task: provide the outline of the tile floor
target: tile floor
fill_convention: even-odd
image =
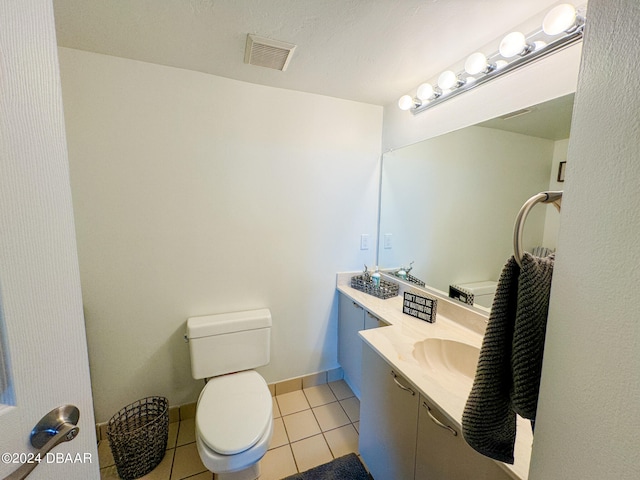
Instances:
[[[359,401],[345,382],[341,380],[273,396],[274,434],[268,451],[261,461],[261,480],[278,480],[295,473],[304,471],[351,452],[358,453]],[[167,453],[161,463],[150,473],[141,478],[147,480],[212,480],[212,475],[201,463],[196,448],[194,432],[194,418],[170,424]],[[99,457],[102,480],[119,479],[107,440],[99,442]]]

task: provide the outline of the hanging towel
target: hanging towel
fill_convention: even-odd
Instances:
[[[514,331],[512,356],[513,388],[511,397],[514,410],[522,417],[534,421],[536,413],[539,392],[550,292],[555,257],[555,253],[543,258],[533,256],[525,252],[522,261],[522,270],[519,277],[518,297]]]
[[[513,464],[513,455],[516,433],[516,413],[534,420],[537,403],[550,288],[555,254],[541,259],[525,253],[522,260],[522,271],[513,257],[508,260],[500,276],[480,354],[473,386],[465,407],[462,420],[463,435],[468,444],[481,454],[503,462]]]

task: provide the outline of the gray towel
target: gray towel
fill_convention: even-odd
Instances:
[[[465,407],[462,420],[463,435],[468,444],[480,453],[497,460],[512,464],[516,432],[516,413],[534,421],[537,404],[549,297],[555,254],[540,259],[525,252],[522,262],[522,272],[513,257],[508,260],[500,276],[481,350],[473,386]]]

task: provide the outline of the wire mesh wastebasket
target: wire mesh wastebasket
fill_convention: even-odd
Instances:
[[[144,476],[156,467],[164,457],[168,439],[169,411],[167,398],[154,396],[144,398],[126,406],[113,416],[107,424],[107,435],[118,473],[123,480],[131,480]]]

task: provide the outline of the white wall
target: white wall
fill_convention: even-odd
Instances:
[[[97,420],[105,421],[123,405],[146,395],[165,394],[173,405],[195,401],[202,384],[191,379],[188,349],[182,338],[188,316],[266,307],[271,309],[273,318],[271,364],[260,371],[271,382],[337,367],[335,272],[360,269],[375,260],[376,214],[382,114],[381,107],[244,83],[205,74],[62,48],[60,59],[84,304]],[[372,241],[369,251],[360,251],[360,233],[368,233]]]
[[[413,274],[435,288],[447,292],[449,285],[490,280],[497,281],[506,259],[513,254],[513,222],[522,204],[534,193],[547,190],[554,147],[554,141],[484,127],[472,126],[385,154],[383,164],[381,215],[381,235],[392,233],[392,249],[381,248],[379,262],[382,267],[397,267],[415,260]],[[533,210],[527,220],[523,247],[530,252],[532,246],[542,245],[545,208]]]
[[[552,290],[542,379],[530,476],[532,480],[565,479],[599,480],[604,479],[638,479],[640,472],[640,412],[637,407],[640,396],[640,305],[637,298],[640,275],[638,260],[640,256],[640,189],[640,136],[640,73],[637,60],[640,54],[637,24],[640,13],[640,4],[635,0],[591,0],[580,78],[577,91],[569,150],[561,226]]]

